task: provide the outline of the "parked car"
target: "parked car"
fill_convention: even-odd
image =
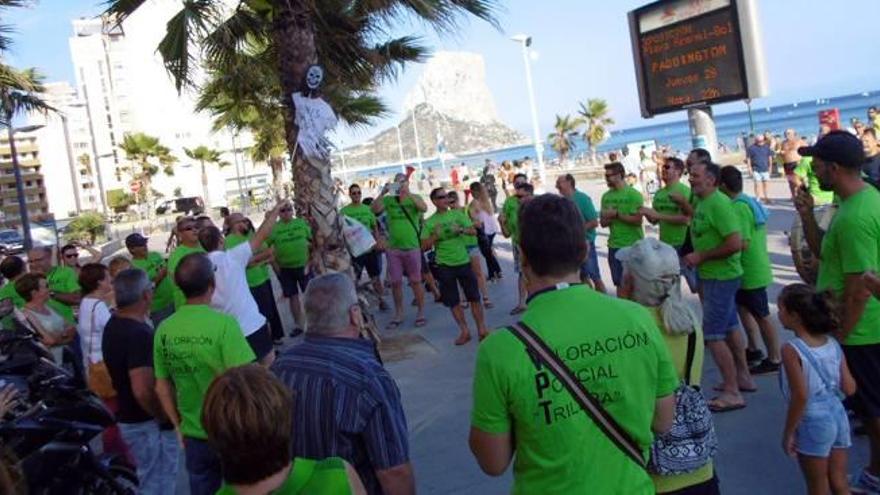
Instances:
[[[5,254],[16,254],[24,252],[24,241],[22,235],[17,230],[9,229],[0,230],[0,253]]]
[[[199,215],[203,213],[205,209],[203,201],[201,197],[184,197],[180,198],[177,198],[163,202],[156,209],[156,213],[160,215],[168,213],[180,213],[186,215]]]

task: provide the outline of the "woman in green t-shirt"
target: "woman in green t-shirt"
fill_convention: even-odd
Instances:
[[[244,493],[253,493],[281,495],[345,495],[366,493],[362,483],[354,469],[343,459],[335,457],[319,460],[292,457],[292,421],[293,400],[290,391],[264,367],[255,363],[230,369],[215,378],[208,390],[203,405],[201,420],[208,437],[208,442],[219,457],[222,467],[224,483],[216,495],[232,495]]]

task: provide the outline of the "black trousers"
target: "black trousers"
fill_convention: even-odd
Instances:
[[[488,236],[484,235],[478,236],[478,244],[480,251],[486,262],[487,270],[486,278],[490,279],[501,274],[501,267],[494,253],[493,248],[494,239],[496,234],[493,234]]]
[[[251,293],[256,301],[260,313],[266,318],[271,330],[272,338],[276,340],[283,338],[285,333],[277,307],[273,289],[272,290],[271,280],[267,280],[264,284],[250,288]]]

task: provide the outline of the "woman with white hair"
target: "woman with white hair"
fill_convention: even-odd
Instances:
[[[624,277],[618,296],[637,302],[644,306],[654,315],[671,355],[673,363],[684,385],[699,387],[701,379],[704,355],[703,335],[699,317],[682,297],[679,258],[674,248],[653,238],[646,238],[632,246],[618,251],[616,257],[624,265]],[[714,495],[719,493],[718,482],[714,472],[712,456],[708,455],[706,463],[697,468],[678,474],[672,474],[667,470],[652,468],[652,478],[658,494]],[[714,431],[706,435],[710,442],[714,442]],[[677,391],[676,397],[680,402],[682,397]],[[656,454],[657,442],[651,451]],[[688,459],[684,461],[693,464],[694,459]],[[684,406],[679,402],[677,409]]]

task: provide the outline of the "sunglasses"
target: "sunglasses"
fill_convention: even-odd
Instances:
[[[361,195],[361,191],[352,191],[351,193],[350,191],[350,195],[354,196],[358,196]]]
[[[64,258],[73,259],[71,258],[76,258],[80,255],[77,253],[69,253],[64,255]]]
[[[605,174],[605,177],[608,178],[613,178],[621,174],[616,173],[612,173],[610,174]]]
[[[450,199],[450,196],[448,195],[437,195],[432,198],[433,199],[435,200]]]
[[[289,213],[293,211],[291,208],[284,208],[280,210],[278,210],[282,213]]]
[[[179,228],[180,231],[191,231],[196,230],[196,227],[194,225],[190,225],[188,226]]]

